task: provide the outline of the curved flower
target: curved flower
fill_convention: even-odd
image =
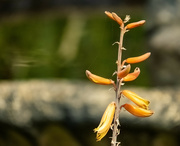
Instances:
[[[120,79],[126,76],[126,74],[127,76],[130,71],[131,67],[131,65],[129,63],[125,68],[118,73],[117,74],[118,78]]]
[[[148,52],[140,56],[127,58],[128,59],[124,60],[124,62],[132,64],[141,62],[147,59],[151,54],[151,52]]]
[[[112,123],[115,111],[116,106],[115,102],[113,102],[109,104],[104,113],[101,119],[100,123],[98,127],[94,129],[94,132],[97,132],[96,138],[98,142],[99,141],[106,135],[110,128]]]
[[[134,71],[135,72],[130,73],[122,79],[124,80],[122,81],[132,81],[136,79],[139,75],[140,74],[140,70],[137,66]]]
[[[91,73],[90,71],[86,70],[86,76],[93,82],[97,84],[106,85],[108,85],[113,84],[114,86],[114,81],[110,79],[104,78]]]
[[[129,104],[125,104],[121,106],[120,109],[123,107],[130,113],[135,116],[140,117],[147,117],[151,116],[154,112],[153,111],[144,109],[138,106],[133,105]]]

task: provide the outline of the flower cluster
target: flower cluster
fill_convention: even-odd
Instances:
[[[118,121],[120,109],[123,108],[133,115],[139,117],[148,117],[152,115],[153,111],[149,110],[149,106],[150,102],[131,91],[127,90],[120,90],[121,85],[123,85],[125,81],[126,82],[135,80],[139,75],[140,73],[140,68],[136,67],[131,73],[131,65],[134,64],[141,62],[147,59],[151,54],[152,53],[148,52],[140,56],[134,57],[130,57],[121,62],[122,50],[126,50],[122,45],[123,38],[124,34],[130,30],[131,29],[142,25],[146,22],[143,20],[136,22],[130,23],[125,26],[123,25],[126,23],[130,20],[130,16],[127,15],[124,21],[115,13],[113,11],[112,13],[105,11],[105,13],[108,17],[117,22],[120,26],[121,31],[120,40],[121,41],[117,42],[119,46],[118,55],[117,66],[117,70],[115,73],[117,74],[117,78],[116,82],[111,79],[108,79],[94,74],[87,70],[86,71],[86,76],[93,82],[97,84],[106,85],[113,85],[114,89],[116,93],[116,101],[109,104],[104,113],[98,127],[94,129],[94,132],[97,132],[96,140],[99,141],[106,135],[110,128],[114,118],[114,122],[113,126],[115,131],[112,137],[112,142],[111,143],[116,145],[116,140],[115,136],[117,136]],[[132,101],[135,105],[129,104],[125,103],[127,104],[120,105],[120,99],[122,96],[127,98]],[[115,123],[116,125],[116,130],[115,127]]]

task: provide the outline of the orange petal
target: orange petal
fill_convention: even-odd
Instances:
[[[97,84],[106,85],[114,84],[114,81],[113,80],[104,78],[91,73],[90,71],[86,70],[86,76],[93,82]]]
[[[143,25],[146,21],[145,20],[141,20],[141,21],[130,23],[124,28],[129,29],[130,29]]]
[[[144,109],[137,106],[136,106],[129,104],[125,104],[120,107],[120,108],[124,107],[128,112],[135,116],[140,117],[147,117],[151,116],[154,112],[153,111]]]
[[[127,68],[125,68],[118,73],[117,75],[119,79],[123,78],[124,77],[127,75],[128,75],[129,71],[130,73],[131,65],[129,64],[125,67]]]
[[[124,61],[127,63],[128,63],[132,64],[141,62],[147,59],[151,54],[151,52],[147,52],[149,53],[146,53],[140,56],[128,58]]]
[[[136,67],[133,73],[129,73],[128,75],[123,78],[123,81],[133,81],[134,80],[138,77],[140,73],[140,69],[137,67]]]
[[[121,26],[123,22],[122,20],[116,13],[112,12],[112,15],[116,22]]]
[[[131,91],[127,90],[123,90],[121,93],[126,97],[136,104],[137,105],[142,108],[147,109],[148,109],[149,103],[151,103],[147,100],[143,98],[142,98],[135,93]]]

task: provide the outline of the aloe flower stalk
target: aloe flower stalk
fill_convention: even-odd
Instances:
[[[93,82],[97,84],[106,85],[110,85],[111,83],[114,87],[115,94],[115,98],[113,102],[109,104],[105,111],[97,128],[94,129],[94,132],[97,132],[96,137],[97,141],[100,141],[108,132],[111,127],[112,131],[112,135],[111,146],[119,146],[120,142],[117,141],[117,137],[120,133],[120,128],[119,115],[122,107],[123,108],[127,110],[127,111],[135,116],[142,117],[147,117],[151,116],[154,112],[150,110],[149,111],[149,106],[150,102],[131,91],[127,90],[122,90],[121,92],[121,86],[124,85],[124,82],[134,81],[140,74],[140,68],[136,67],[134,71],[130,73],[131,69],[131,64],[138,63],[146,60],[151,54],[150,52],[144,54],[140,56],[134,57],[130,57],[122,61],[122,52],[128,50],[123,47],[123,43],[124,35],[127,32],[131,29],[142,25],[146,22],[143,20],[136,22],[130,23],[125,26],[125,23],[129,22],[131,16],[127,15],[123,21],[116,13],[112,12],[105,11],[105,14],[111,19],[119,24],[120,30],[120,36],[119,41],[114,43],[118,44],[118,54],[116,63],[117,65],[117,70],[112,74],[115,75],[116,73],[116,81],[92,74],[90,71],[86,70],[86,76]],[[132,105],[126,103],[122,105],[120,104],[120,100],[123,95],[136,104],[137,105]],[[129,65],[125,65],[126,62]]]

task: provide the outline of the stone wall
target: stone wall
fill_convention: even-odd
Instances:
[[[108,136],[98,143],[95,140],[95,135],[92,130],[94,128],[98,125],[102,115],[107,105],[114,100],[114,91],[109,88],[112,88],[108,86],[97,85],[90,82],[63,80],[31,80],[27,81],[15,81],[13,82],[1,81],[0,86],[0,126],[1,130],[0,135],[0,145],[10,143],[17,143],[17,146],[35,145],[39,146],[50,145],[57,142],[59,146],[63,145],[82,146],[80,145],[94,146],[109,145],[110,141],[111,132],[108,133]],[[178,146],[178,136],[180,132],[180,87],[153,88],[131,87],[126,86],[128,89],[151,101],[150,108],[155,111],[154,115],[148,118],[139,118],[135,117],[124,110],[121,111],[120,115],[121,129],[121,133],[119,137],[123,145],[129,146],[133,145],[144,146],[156,146],[160,144],[164,146]],[[121,103],[129,102],[126,98],[122,98]]]
[[[32,125],[32,123],[37,121],[54,120],[64,121],[69,119],[73,122],[79,123],[87,121],[92,122],[98,122],[104,110],[109,103],[114,100],[114,91],[109,89],[110,87],[98,85],[93,84],[80,81],[71,81],[65,80],[53,81],[31,80],[29,81],[25,81],[3,82],[0,83],[0,120],[4,122],[23,127],[23,126]],[[122,110],[121,115],[121,119],[133,124],[134,121],[137,121],[138,125],[148,125],[152,127],[158,127],[164,129],[175,128],[173,127],[179,126],[180,120],[180,114],[178,114],[180,111],[180,88],[178,87],[154,88],[128,87],[131,91],[135,92],[141,96],[146,98],[151,101],[150,108],[156,112],[152,117],[141,119],[137,118]],[[122,98],[122,102],[130,102],[126,99]]]

